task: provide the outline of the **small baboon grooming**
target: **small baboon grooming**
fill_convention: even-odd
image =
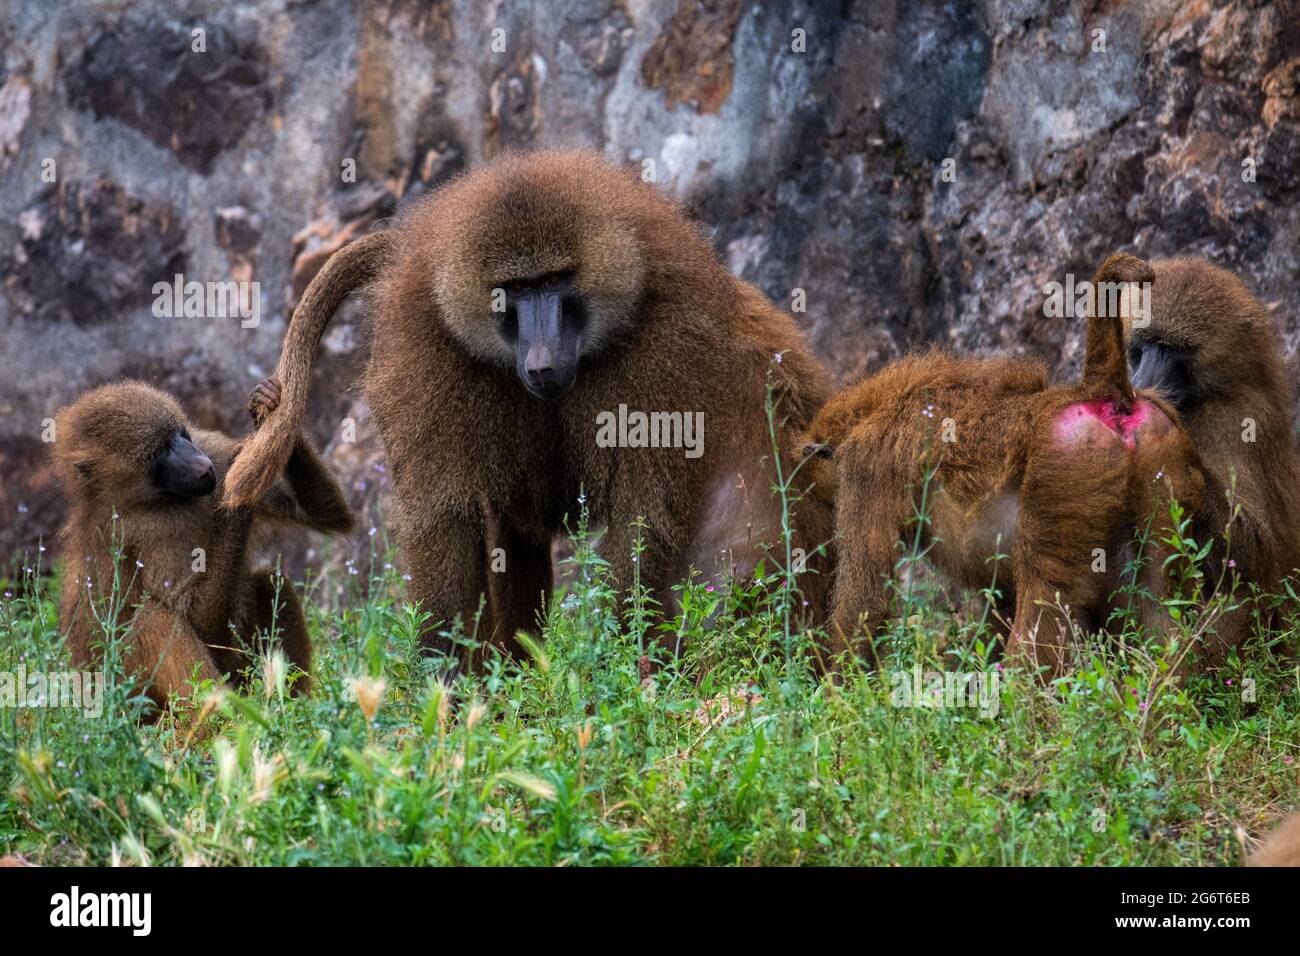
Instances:
[[[1282,578],[1300,568],[1300,460],[1292,435],[1293,386],[1284,365],[1278,331],[1267,313],[1237,277],[1200,259],[1186,258],[1152,262],[1155,279],[1149,324],[1126,322],[1126,334],[1134,384],[1158,393],[1175,408],[1203,464],[1206,482],[1205,500],[1192,529],[1198,543],[1216,542],[1204,567],[1208,580],[1230,587],[1235,576],[1243,586],[1257,585],[1266,592],[1275,590]],[[1250,632],[1251,608],[1247,605],[1221,619],[1216,636],[1207,646],[1207,660],[1217,663]]]
[[[1167,518],[1167,508],[1157,506],[1168,493],[1194,508],[1202,484],[1192,451],[1167,405],[1148,394],[1134,394],[1125,365],[1120,315],[1089,318],[1083,380],[1072,386],[1048,387],[1044,369],[1035,362],[1008,358],[960,359],[937,353],[905,358],[831,400],[814,419],[802,451],[820,494],[835,502],[839,558],[834,595],[834,629],[849,638],[862,627],[873,635],[887,614],[886,581],[896,564],[899,541],[913,521],[925,472],[931,473],[922,543],[934,564],[963,587],[987,587],[994,579],[994,556],[1005,553],[1009,559],[995,579],[1015,613],[1007,652],[1025,651],[1055,672],[1065,663],[1069,624],[1053,609],[1057,599],[1092,627],[1104,623],[1114,574],[1093,573],[1097,555],[1106,555],[1106,568],[1119,570],[1135,528],[1152,515]],[[1097,273],[1095,284],[1149,282],[1149,273],[1136,258],[1111,256]]]
[[[538,631],[538,615],[552,586],[551,542],[584,500],[593,526],[606,526],[601,547],[621,588],[640,582],[663,605],[692,566],[710,576],[728,559],[743,573],[780,531],[781,508],[771,492],[775,472],[765,404],[769,384],[780,399],[776,428],[787,476],[792,463],[785,451],[829,393],[828,379],[791,320],[751,286],[730,275],[680,209],[652,186],[586,152],[559,151],[505,157],[444,187],[406,212],[393,229],[358,240],[333,256],[307,290],[287,332],[278,370],[285,387],[283,404],[241,454],[227,481],[226,500],[237,507],[258,499],[279,471],[302,421],[316,346],[335,308],[351,290],[374,283],[373,352],[362,385],[382,438],[396,492],[397,534],[411,574],[411,592],[436,623],[472,622],[485,597],[477,635],[513,653],[516,631]],[[831,510],[810,498],[795,508],[796,545],[809,556],[800,585],[815,615],[825,602],[830,562],[813,551],[831,537]],[[670,416],[702,416],[708,433],[689,455],[669,439]],[[608,421],[632,413],[659,416],[650,443],[629,431],[610,448]]]
[[[1249,865],[1259,867],[1300,867],[1300,814],[1295,814],[1286,820],[1270,834],[1250,858]]]
[[[177,403],[168,395],[142,383],[129,382],[96,388],[57,414],[53,457],[71,505],[62,535],[65,564],[59,615],[75,665],[84,666],[96,659],[111,605],[117,608],[117,623],[128,625],[126,668],[146,681],[150,696],[161,706],[172,694],[182,694],[192,677],[218,681],[224,673],[238,675],[248,662],[247,651],[261,635],[276,633],[288,659],[306,674],[310,672],[311,648],[300,604],[291,586],[268,571],[249,569],[248,540],[255,520],[304,525],[323,532],[347,532],[353,521],[340,488],[305,439],[296,440],[283,475],[256,504],[226,511],[215,496],[240,444],[222,433],[192,428]],[[256,423],[278,404],[279,383],[267,379],[250,395],[250,413]],[[294,690],[306,691],[305,679]]]

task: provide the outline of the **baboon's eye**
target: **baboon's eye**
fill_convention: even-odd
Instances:
[[[518,337],[518,312],[516,306],[512,303],[507,305],[505,310],[501,315],[500,332],[507,342],[514,342]]]
[[[571,323],[572,328],[578,331],[584,330],[588,320],[588,313],[585,300],[579,295],[568,295],[562,299],[562,312],[565,319]]]
[[[832,445],[825,443],[811,443],[804,446],[802,452],[805,458],[809,458],[814,457],[822,459],[828,459],[832,458],[834,449]]]
[[[191,436],[187,428],[181,428],[179,432],[181,438],[187,441],[191,441]]]

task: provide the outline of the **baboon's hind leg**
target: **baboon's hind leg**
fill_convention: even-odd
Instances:
[[[835,508],[839,566],[836,570],[833,595],[832,634],[842,643],[874,656],[874,636],[888,615],[887,582],[897,561],[899,541],[912,513],[910,476],[899,469],[872,432],[857,432],[836,451],[836,468],[840,475]]]
[[[290,663],[303,674],[293,686],[293,695],[300,696],[309,693],[311,682],[312,648],[303,609],[293,586],[284,576],[266,571],[252,574],[247,584],[241,616],[240,636],[246,645],[264,654],[278,645]]]
[[[127,640],[131,647],[124,660],[127,670],[148,682],[148,695],[161,709],[172,696],[183,698],[187,695],[192,682],[206,680],[221,685],[222,677],[211,651],[182,617],[170,608],[147,601],[137,610]]]

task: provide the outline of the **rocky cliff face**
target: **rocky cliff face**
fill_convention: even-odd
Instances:
[[[1121,247],[1145,256],[1195,252],[1238,271],[1271,307],[1292,349],[1300,329],[1300,2],[1251,0],[811,2],[743,5],[735,0],[557,0],[553,3],[393,0],[241,3],[165,0],[147,4],[13,0],[0,9],[0,509],[0,554],[31,546],[57,526],[61,511],[41,440],[44,420],[87,385],[131,375],[176,392],[201,424],[242,431],[245,391],[273,367],[290,307],[329,252],[426,189],[502,150],[539,144],[593,145],[615,161],[653,162],[656,178],[710,226],[722,261],[795,313],[824,357],[847,382],[908,349],[931,343],[1039,354],[1067,373],[1078,363],[1081,329],[1073,319],[1044,317],[1042,285],[1072,273],[1084,279],[1108,252]],[[313,402],[313,431],[364,501],[382,484],[382,458],[360,403],[347,390],[365,356],[365,309],[352,305],[327,335]],[[228,309],[158,309],[155,282],[257,282],[261,304],[254,317]],[[357,422],[357,442],[339,440],[343,418]]]

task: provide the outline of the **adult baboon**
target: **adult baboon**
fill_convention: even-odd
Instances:
[[[406,212],[391,230],[366,237],[335,254],[311,284],[287,331],[278,371],[284,386],[284,405],[250,443],[228,476],[226,500],[236,506],[256,500],[279,470],[304,412],[315,349],[335,307],[353,288],[374,283],[373,352],[362,385],[380,431],[396,493],[398,538],[411,574],[411,591],[435,622],[471,621],[486,596],[478,636],[512,652],[518,630],[534,631],[552,580],[550,543],[584,498],[592,523],[607,527],[601,548],[621,589],[639,580],[662,605],[692,567],[713,576],[729,562],[742,574],[780,533],[781,506],[771,492],[776,470],[764,404],[771,386],[780,402],[775,429],[783,450],[829,393],[827,377],[792,321],[749,285],[730,275],[680,209],[653,187],[587,152],[557,151],[505,157],[442,188]],[[812,552],[830,537],[830,509],[806,500],[795,509],[796,544],[808,558],[800,586],[816,618],[829,584],[829,560]],[[697,425],[699,447],[682,448],[674,421]]]
[[[1293,384],[1284,365],[1278,331],[1264,308],[1235,276],[1198,258],[1153,261],[1154,283],[1149,322],[1126,321],[1127,346],[1135,385],[1157,392],[1175,408],[1203,464],[1206,481],[1205,501],[1192,530],[1198,543],[1216,542],[1204,567],[1208,579],[1229,588],[1237,578],[1240,598],[1252,584],[1267,592],[1275,590],[1282,578],[1300,568],[1300,463],[1292,433]],[[1206,650],[1209,661],[1218,662],[1249,633],[1252,616],[1249,600],[1242,608],[1224,616]]]
[[[914,518],[923,474],[930,472],[929,523],[922,527],[922,546],[941,570],[964,587],[987,587],[994,579],[994,557],[1003,553],[1009,558],[995,578],[1015,611],[1007,653],[1025,652],[1058,673],[1068,652],[1069,622],[1055,609],[1058,602],[1091,627],[1105,623],[1107,600],[1135,529],[1155,515],[1154,544],[1167,534],[1167,494],[1194,508],[1203,482],[1190,443],[1175,423],[1172,409],[1152,394],[1134,394],[1125,364],[1120,315],[1093,314],[1089,320],[1083,378],[1077,385],[1048,387],[1045,371],[1038,363],[1010,358],[960,359],[938,353],[905,358],[830,400],[813,421],[802,450],[820,495],[835,502],[839,563],[835,585],[833,629],[847,638],[861,631],[873,636],[887,614],[886,581],[896,564],[898,542]],[[1150,281],[1149,269],[1132,257],[1109,257],[1095,277],[1095,287]],[[1159,553],[1152,562],[1151,586],[1163,592]],[[1104,556],[1108,573],[1097,573],[1097,556]]]

